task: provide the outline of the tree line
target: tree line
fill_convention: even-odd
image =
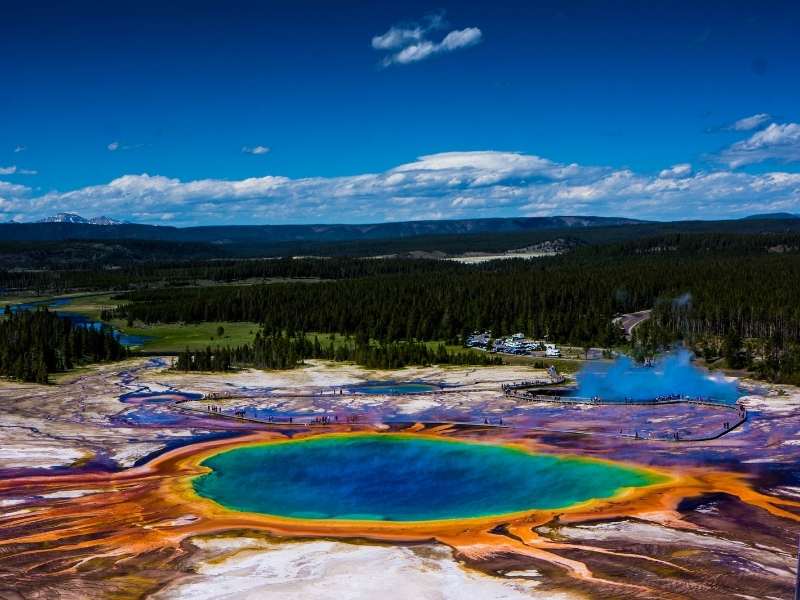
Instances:
[[[455,365],[490,365],[503,364],[499,356],[468,350],[450,351],[442,343],[433,348],[421,342],[397,342],[377,343],[364,339],[346,339],[337,343],[332,340],[326,345],[321,343],[316,335],[313,339],[301,334],[293,337],[286,334],[264,334],[257,332],[253,344],[234,347],[219,347],[196,351],[186,350],[180,353],[175,363],[175,368],[184,371],[226,371],[236,367],[250,366],[267,369],[292,369],[301,365],[304,359],[311,358],[332,360],[342,362],[354,362],[369,368],[382,369],[397,369],[412,365],[450,364]]]
[[[714,256],[718,255],[737,256],[775,252],[799,254],[800,248],[800,219],[793,221],[648,224],[561,230],[426,236],[397,239],[312,244],[308,247],[275,249],[276,254],[262,251],[258,243],[252,242],[231,254],[231,245],[135,240],[100,241],[72,240],[56,242],[0,242],[0,256],[6,264],[15,264],[15,269],[0,269],[0,290],[27,290],[40,293],[54,293],[79,290],[124,290],[195,285],[206,282],[225,282],[275,278],[344,279],[404,272],[494,270],[498,264],[468,265],[409,257],[427,253],[431,256],[479,251],[496,253],[556,240],[578,259],[617,258],[621,256],[669,254]],[[371,261],[361,258],[375,255],[399,257]],[[297,254],[316,255],[321,258],[286,258]]]
[[[382,344],[404,341],[444,340],[456,344],[474,330],[489,329],[496,336],[520,331],[532,337],[577,345],[613,346],[625,343],[612,319],[618,314],[654,307],[650,345],[679,338],[717,350],[726,336],[734,335],[743,340],[737,352],[751,356],[745,368],[758,368],[767,376],[785,381],[797,370],[793,349],[800,341],[800,259],[791,236],[715,236],[708,240],[682,235],[622,243],[614,250],[589,248],[566,255],[538,261],[505,260],[469,268],[452,267],[449,263],[425,267],[421,272],[385,272],[356,277],[322,281],[311,286],[290,282],[250,286],[224,286],[133,292],[109,315],[147,322],[255,321],[261,323],[266,334],[313,332],[337,333],[377,340]]]
[[[577,256],[548,261],[509,260],[485,269],[450,269],[372,276],[306,285],[291,282],[249,286],[223,286],[134,292],[122,299],[119,307],[103,316],[153,322],[254,321],[263,324],[266,332],[322,332],[365,336],[382,341],[415,340],[457,340],[475,329],[491,329],[496,336],[518,331],[564,343],[611,346],[621,342],[619,330],[611,324],[614,315],[656,306],[655,317],[666,329],[686,335],[701,333],[723,335],[733,329],[743,337],[768,337],[779,331],[783,340],[800,340],[800,256],[769,254],[739,257],[649,256],[633,255],[614,258]],[[692,301],[682,304],[678,300],[688,293]]]
[[[28,382],[47,383],[49,374],[70,370],[75,366],[124,358],[127,354],[126,349],[115,339],[111,329],[76,326],[68,319],[59,317],[43,307],[33,311],[20,311],[14,314],[7,305],[0,323],[0,375]]]

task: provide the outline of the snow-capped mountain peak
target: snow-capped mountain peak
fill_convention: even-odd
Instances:
[[[104,216],[98,216],[87,219],[79,215],[72,213],[58,213],[57,215],[48,217],[40,220],[37,222],[44,223],[73,223],[99,225],[120,225],[125,223],[124,221],[118,220]]]

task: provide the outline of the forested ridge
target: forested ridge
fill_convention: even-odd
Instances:
[[[124,290],[191,285],[206,281],[227,282],[253,278],[298,277],[332,279],[366,276],[385,270],[420,270],[425,262],[413,259],[476,252],[496,253],[554,242],[576,256],[625,256],[629,254],[686,254],[690,253],[742,255],[774,252],[797,253],[800,246],[800,218],[789,221],[742,221],[711,223],[702,222],[631,225],[580,229],[442,236],[424,236],[400,239],[330,243],[304,242],[302,246],[273,247],[267,242],[254,242],[237,249],[235,244],[205,244],[141,240],[37,242],[0,242],[0,290],[25,290],[40,294],[82,290]],[[361,257],[397,255],[399,260],[365,260]],[[299,255],[329,257],[325,260],[286,258]],[[467,265],[450,264],[453,269]]]
[[[610,323],[616,314],[655,306],[659,320],[669,329],[687,335],[705,333],[724,336],[731,329],[746,337],[767,336],[778,330],[785,339],[800,339],[800,259],[797,255],[775,254],[736,257],[647,255],[612,255],[563,257],[537,261],[506,261],[477,269],[454,269],[446,265],[439,271],[380,275],[336,281],[324,281],[311,286],[293,283],[247,286],[226,286],[136,292],[128,295],[116,312],[116,316],[148,322],[250,321],[263,323],[266,331],[364,333],[377,340],[452,340],[474,329],[489,329],[499,335],[520,331],[534,337],[548,336],[555,341],[608,346],[619,341],[619,333]],[[690,292],[691,302],[682,305],[674,300]]]
[[[375,260],[360,258],[331,258],[327,259],[309,258],[277,258],[273,259],[250,260],[164,261],[151,264],[134,265],[116,269],[59,270],[50,272],[32,271],[0,271],[0,288],[34,290],[40,292],[47,290],[106,290],[119,291],[152,288],[191,286],[206,282],[223,283],[255,279],[333,279],[356,278],[384,274],[438,271],[448,268],[455,271],[466,267],[457,263],[420,259]]]
[[[61,318],[44,308],[33,311],[21,311],[14,314],[7,307],[0,323],[0,375],[30,382],[47,383],[49,374],[66,371],[76,366],[96,362],[121,359],[126,356],[126,350],[115,339],[110,329],[99,329],[73,325],[70,320]]]
[[[411,340],[451,340],[475,328],[489,328],[497,332],[530,331],[532,335],[549,335],[555,339],[604,339],[615,334],[608,317],[613,311],[613,292],[603,297],[587,286],[582,272],[561,275],[560,285],[547,284],[537,268],[534,272],[490,273],[479,272],[390,275],[305,285],[293,283],[281,283],[259,286],[237,286],[155,291],[135,293],[115,312],[116,316],[146,322],[255,321],[263,324],[266,332],[326,332],[355,335],[360,334],[382,341]]]

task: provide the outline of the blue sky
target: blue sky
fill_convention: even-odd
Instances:
[[[735,217],[755,212],[800,211],[800,9],[798,2],[521,2],[461,3],[272,2],[229,2],[18,3],[4,7],[0,30],[0,220],[31,220],[61,211],[169,224],[343,222],[581,213],[665,219]]]

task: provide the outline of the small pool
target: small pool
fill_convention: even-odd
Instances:
[[[645,486],[664,481],[663,477],[648,471],[611,463],[545,454],[536,454],[511,446],[489,445],[418,436],[391,434],[354,434],[321,436],[307,439],[247,446],[219,453],[204,460],[202,464],[211,469],[210,473],[194,478],[193,485],[196,493],[231,509],[301,519],[420,521],[481,517],[536,510],[568,507],[591,499],[612,497],[624,488]]]
[[[154,426],[171,426],[180,424],[184,422],[185,418],[172,412],[156,410],[150,407],[144,406],[120,416],[117,420],[123,423],[141,426],[153,425]]]
[[[203,398],[203,394],[173,390],[154,391],[147,389],[140,389],[123,394],[119,396],[119,400],[124,403],[137,404],[144,404],[151,403],[155,404],[199,400]]]
[[[348,388],[352,393],[382,395],[403,395],[419,393],[427,393],[440,390],[443,386],[420,382],[404,382],[382,381],[375,381],[360,385],[352,386]]]

